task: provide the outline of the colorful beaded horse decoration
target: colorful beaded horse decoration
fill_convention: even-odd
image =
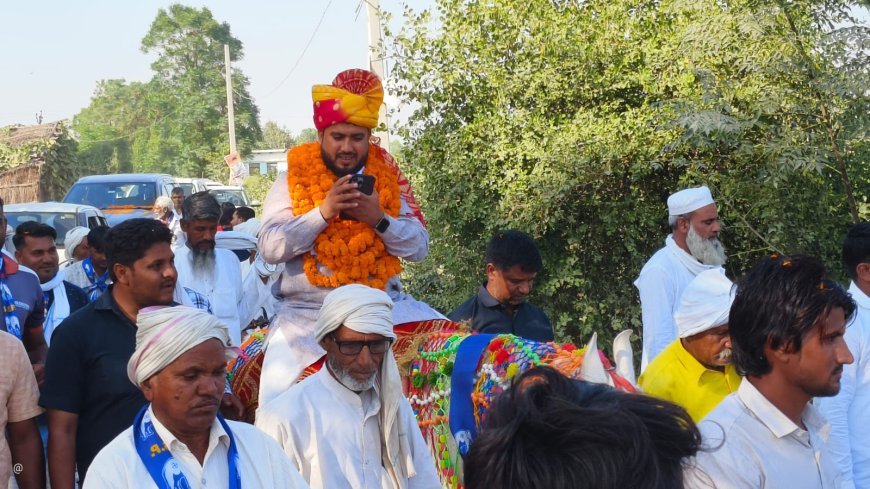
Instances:
[[[582,349],[571,343],[537,342],[510,335],[492,335],[472,334],[466,325],[445,320],[430,320],[395,326],[397,337],[393,349],[403,380],[403,388],[416,416],[425,440],[431,446],[443,487],[462,488],[462,459],[495,397],[508,388],[513,378],[534,366],[547,365],[572,378],[607,384],[622,390],[635,392],[632,375],[620,376],[598,349],[595,335]],[[246,412],[253,413],[256,409],[256,391],[262,360],[263,331],[258,331],[242,345],[242,354],[228,366],[232,389],[246,406]],[[302,378],[320,369],[323,360],[307,369]],[[614,342],[627,343],[630,330],[619,335]]]

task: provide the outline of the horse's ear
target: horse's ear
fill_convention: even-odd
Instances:
[[[587,344],[582,365],[580,369],[580,376],[583,380],[594,383],[605,384],[613,386],[612,378],[608,374],[600,357],[597,344],[597,333],[593,333],[592,337]]]
[[[618,334],[614,339],[612,347],[613,351],[613,356],[616,373],[623,378],[629,381],[631,384],[636,385],[636,379],[633,354],[633,350],[631,345],[630,338],[633,332],[630,328]]]

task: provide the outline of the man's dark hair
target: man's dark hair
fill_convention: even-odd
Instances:
[[[19,250],[23,248],[25,244],[25,237],[41,238],[44,237],[51,237],[53,241],[57,239],[57,233],[55,229],[48,225],[37,221],[27,221],[17,226],[15,233],[12,238],[13,244],[16,250]]]
[[[98,226],[91,229],[88,234],[88,246],[100,253],[105,253],[105,238],[109,230],[109,226]]]
[[[202,191],[193,194],[186,198],[182,204],[182,208],[183,220],[188,222],[196,220],[213,220],[218,221],[222,213],[221,206],[213,195],[206,191]]]
[[[221,216],[219,220],[219,225],[225,228],[231,228],[232,227],[231,223],[236,207],[232,202],[224,202],[220,204],[221,210]]]
[[[171,191],[171,195],[181,194],[184,195],[184,191],[182,187],[173,187]]]
[[[125,221],[111,228],[105,238],[105,250],[108,269],[112,280],[116,280],[114,273],[114,265],[118,263],[131,268],[134,262],[144,257],[146,253],[153,245],[163,242],[171,245],[172,233],[168,227],[157,219],[133,218]]]
[[[238,217],[244,221],[246,221],[255,217],[255,212],[252,208],[244,206],[236,207],[235,212],[238,216]]]
[[[732,342],[732,360],[738,372],[744,376],[761,376],[771,371],[772,367],[765,355],[765,346],[775,350],[781,348],[792,352],[800,350],[807,335],[817,332],[833,308],[842,308],[848,323],[857,307],[850,295],[837,283],[831,280],[823,263],[814,257],[798,256],[793,257],[773,255],[760,261],[738,282],[735,299],[729,314],[729,329]]]
[[[842,260],[848,275],[854,281],[857,277],[856,267],[862,263],[870,263],[870,222],[862,222],[853,226],[848,232],[843,242]]]
[[[467,489],[495,488],[500,489],[610,489],[683,488],[683,460],[695,455],[701,444],[701,436],[695,424],[683,408],[662,399],[614,390],[608,386],[570,379],[548,367],[535,367],[514,380],[512,387],[496,399],[487,413],[481,433],[473,442],[464,464],[464,482]]]
[[[517,230],[503,230],[494,234],[487,245],[485,257],[486,263],[491,263],[497,268],[503,271],[518,265],[524,273],[539,273],[543,267],[542,260],[536,244],[532,237],[525,233]]]

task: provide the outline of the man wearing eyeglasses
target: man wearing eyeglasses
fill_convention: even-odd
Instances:
[[[391,311],[393,302],[385,292],[357,284],[337,288],[326,296],[316,322],[316,340],[328,352],[324,368],[260,408],[255,425],[277,440],[312,489],[346,487],[397,489],[435,489],[441,487],[430,452],[423,438],[410,405],[403,395],[398,369],[390,347],[395,338]]]

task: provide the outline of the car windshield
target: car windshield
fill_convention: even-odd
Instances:
[[[210,192],[216,199],[220,203],[230,202],[236,206],[246,206],[247,204],[246,198],[243,190],[227,189],[211,189]]]
[[[177,183],[176,186],[182,188],[184,193],[185,197],[192,195],[194,187],[195,186],[191,183]]]
[[[25,222],[34,221],[46,224],[54,228],[57,232],[57,236],[56,243],[58,247],[63,246],[66,233],[71,229],[77,225],[75,213],[32,212],[6,212],[5,214],[9,224],[14,230],[19,225]]]
[[[152,182],[95,182],[93,183],[78,183],[74,185],[64,199],[64,203],[73,203],[90,205],[103,209],[109,209],[115,207],[133,207],[151,209],[157,197],[156,184]]]

